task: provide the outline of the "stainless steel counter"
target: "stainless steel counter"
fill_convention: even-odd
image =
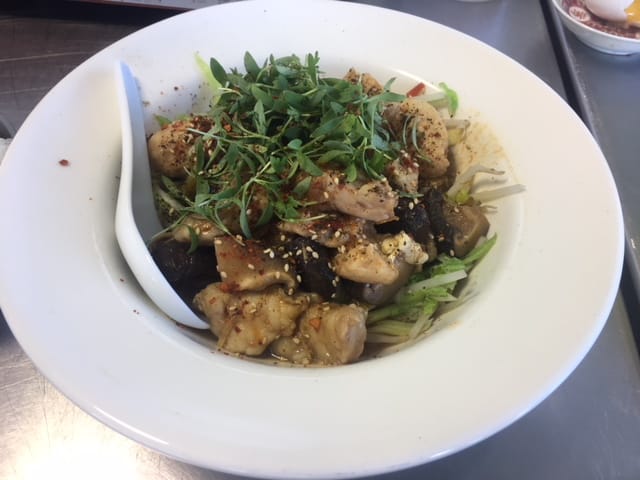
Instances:
[[[553,11],[553,24],[558,36],[558,51],[571,85],[574,103],[585,122],[591,129],[607,158],[617,183],[623,206],[627,239],[627,266],[636,286],[636,291],[640,293],[640,216],[637,209],[640,204],[640,136],[635,134],[639,116],[638,101],[634,101],[632,92],[640,90],[640,55],[620,56],[604,54],[585,46],[570,32],[562,28],[558,15]]]
[[[640,363],[633,329],[640,321],[638,298],[631,279],[637,276],[638,262],[634,252],[639,243],[640,185],[639,136],[631,130],[640,107],[640,99],[626,92],[637,92],[640,81],[640,57],[617,59],[589,50],[563,31],[545,1],[495,0],[485,3],[468,3],[449,0],[378,0],[362,2],[404,11],[446,24],[480,39],[511,56],[538,75],[582,113],[604,149],[620,188],[628,231],[629,255],[621,289],[606,327],[591,351],[571,376],[539,406],[511,426],[484,441],[457,454],[423,466],[378,478],[533,479],[549,478],[610,479],[640,479]],[[79,410],[41,376],[15,340],[0,315],[0,479],[144,478],[183,479],[216,479],[233,477],[176,462],[141,446],[106,428]],[[16,129],[41,97],[72,68],[98,50],[138,28],[170,14],[166,11],[48,2],[15,2],[16,8],[0,7],[0,114]]]

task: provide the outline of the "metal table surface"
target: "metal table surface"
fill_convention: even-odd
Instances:
[[[486,440],[456,454],[416,468],[375,478],[538,479],[542,478],[619,479],[640,479],[640,366],[633,328],[640,320],[638,300],[631,278],[637,275],[637,258],[630,252],[619,295],[604,330],[582,363],[554,393],[520,420]],[[467,3],[448,0],[374,0],[360,2],[396,9],[441,22],[483,40],[526,66],[572,103],[599,140],[616,176],[622,197],[630,249],[637,247],[638,189],[640,166],[632,164],[640,137],[628,134],[631,124],[622,123],[640,109],[640,101],[615,86],[638,86],[640,58],[614,59],[591,51],[565,35],[544,0],[495,0],[485,3]],[[217,479],[234,477],[177,462],[137,444],[102,425],[78,409],[42,377],[14,339],[4,319],[0,315],[0,479],[73,479],[77,478],[168,479]],[[171,14],[166,11],[53,2],[14,2],[14,7],[0,7],[0,113],[13,129],[19,126],[38,100],[74,66],[108,44],[143,26]],[[599,84],[599,80],[614,82],[610,89]]]
[[[554,9],[552,14],[554,26],[558,36],[558,50],[571,83],[573,100],[585,122],[590,128],[606,156],[616,180],[623,205],[627,242],[627,266],[636,286],[636,291],[640,293],[640,216],[636,208],[640,203],[640,136],[633,134],[633,126],[638,124],[638,102],[633,100],[628,92],[637,91],[640,87],[640,55],[620,56],[604,54],[585,46],[570,32],[562,28],[559,17]]]

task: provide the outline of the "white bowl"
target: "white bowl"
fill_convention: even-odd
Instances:
[[[604,53],[619,55],[628,55],[640,52],[640,28],[631,27],[627,29],[620,25],[599,19],[592,14],[580,1],[552,0],[552,4],[558,13],[562,22],[580,41],[593,48]],[[624,35],[625,30],[629,34],[635,33],[635,38]]]
[[[584,357],[602,329],[617,293],[624,249],[621,208],[611,172],[593,137],[571,108],[540,79],[503,54],[464,34],[418,17],[347,2],[277,0],[230,3],[175,16],[117,42],[78,67],[57,85],[33,111],[13,140],[0,170],[0,303],[16,339],[47,378],[86,412],[118,431],[172,457],[212,469],[252,476],[300,478],[353,477],[400,469],[442,457],[484,439],[519,418],[551,393]],[[425,339],[385,357],[336,368],[278,368],[224,355],[189,337],[144,295],[122,259],[113,234],[121,145],[113,67],[115,60],[127,61],[138,78],[146,108],[148,130],[158,128],[154,113],[171,117],[192,110],[208,93],[193,56],[216,57],[225,67],[241,67],[245,49],[261,60],[267,56],[318,51],[326,74],[341,75],[351,65],[384,79],[397,76],[399,92],[419,81],[444,81],[458,92],[462,107],[477,114],[499,139],[503,149],[493,151],[511,181],[526,184],[526,192],[498,201],[491,220],[499,242],[474,273],[475,296],[450,314],[448,325]]]

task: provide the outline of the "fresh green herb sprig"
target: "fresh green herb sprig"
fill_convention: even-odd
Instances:
[[[440,255],[435,263],[424,270],[413,275],[405,287],[401,289],[390,304],[371,310],[367,318],[367,331],[371,341],[376,339],[388,343],[399,343],[408,339],[414,338],[428,329],[432,323],[436,312],[441,305],[458,301],[454,294],[459,282],[466,278],[471,270],[484,258],[493,247],[498,239],[496,234],[476,247],[463,258],[458,258],[447,255]]]
[[[379,95],[367,96],[361,84],[341,79],[321,76],[318,54],[308,54],[303,62],[295,55],[278,58],[270,56],[261,67],[248,51],[244,57],[245,74],[236,69],[226,70],[215,58],[210,60],[211,75],[220,86],[214,92],[210,115],[213,126],[209,131],[193,131],[201,136],[196,145],[196,160],[190,175],[195,192],[181,213],[195,213],[211,220],[224,230],[229,231],[224,218],[231,212],[237,213],[242,234],[250,239],[255,229],[275,218],[293,220],[300,218],[299,209],[307,205],[305,198],[313,177],[320,176],[326,167],[343,171],[346,181],[352,182],[359,178],[381,179],[386,165],[396,157],[401,147],[392,137],[382,113],[384,106],[390,102],[402,101],[406,96],[390,92],[391,80]],[[261,208],[254,208],[258,200]]]

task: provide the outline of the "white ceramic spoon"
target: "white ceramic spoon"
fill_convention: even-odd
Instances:
[[[167,281],[157,266],[148,250],[146,242],[156,233],[161,230],[153,202],[142,106],[136,82],[128,66],[122,62],[117,62],[115,70],[122,134],[122,163],[119,190],[117,200],[115,222],[115,230],[118,243],[125,259],[139,283],[150,298],[162,311],[178,323],[195,328],[206,329],[210,326],[195,314],[184,302]]]

